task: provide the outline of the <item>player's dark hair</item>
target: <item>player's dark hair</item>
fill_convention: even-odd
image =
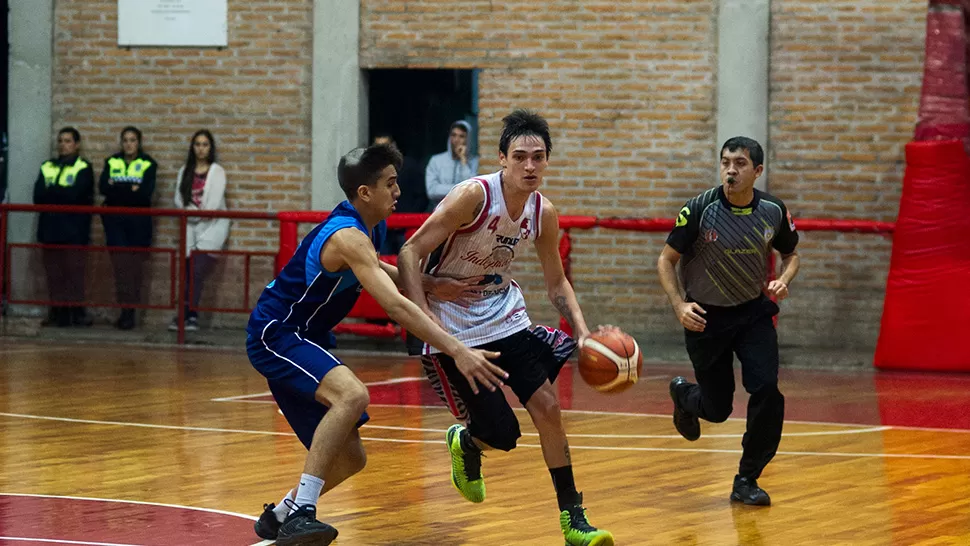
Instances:
[[[724,151],[734,152],[740,149],[748,151],[754,168],[763,164],[764,160],[764,153],[760,144],[755,140],[747,137],[737,136],[727,140],[722,147],[719,157],[723,157]]]
[[[524,136],[534,136],[542,139],[545,145],[547,157],[551,152],[552,146],[548,123],[542,116],[534,112],[522,109],[517,109],[503,119],[503,128],[499,142],[499,150],[503,155],[507,155],[509,146],[515,139]]]
[[[356,198],[358,189],[361,185],[374,186],[379,178],[382,171],[389,165],[393,165],[397,171],[400,171],[403,161],[402,153],[395,147],[391,145],[372,145],[365,148],[357,148],[347,153],[340,159],[337,169],[338,183],[349,201]]]

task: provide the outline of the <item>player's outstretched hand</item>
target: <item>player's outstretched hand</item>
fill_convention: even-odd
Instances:
[[[788,297],[789,293],[788,286],[783,282],[779,280],[772,280],[767,287],[767,292],[769,296],[774,296],[778,302]]]
[[[462,354],[456,355],[455,360],[458,369],[468,381],[474,394],[478,394],[478,387],[476,381],[492,392],[503,385],[503,381],[509,376],[505,371],[489,361],[499,357],[501,353],[476,349],[466,349]]]
[[[675,308],[676,314],[678,319],[685,328],[692,331],[699,332],[703,332],[707,321],[701,315],[706,314],[705,310],[695,302],[684,302]]]
[[[456,301],[473,296],[479,289],[479,284],[484,280],[485,276],[476,276],[463,279],[455,279],[444,277],[436,278],[433,287],[429,291],[438,299],[442,301]]]
[[[588,339],[594,334],[606,334],[622,332],[620,328],[610,324],[596,326],[596,330],[585,335],[580,336],[576,341],[579,348],[583,347]]]

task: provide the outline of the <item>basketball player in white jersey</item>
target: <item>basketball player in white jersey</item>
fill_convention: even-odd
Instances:
[[[565,276],[558,252],[558,216],[554,207],[538,193],[551,149],[548,123],[535,113],[517,109],[505,118],[499,145],[501,171],[465,181],[453,188],[428,219],[400,250],[398,265],[406,294],[450,333],[469,346],[502,353],[495,363],[509,373],[506,382],[527,410],[538,431],[543,455],[552,477],[559,505],[561,528],[568,546],[613,546],[614,538],[609,532],[590,526],[573,478],[570,454],[556,392],[552,385],[562,365],[549,345],[531,333],[522,292],[510,275],[512,260],[532,242],[540,259],[549,298],[567,320],[581,344],[590,333],[573,290]],[[468,428],[457,424],[448,429],[447,440],[452,459],[452,482],[467,500],[481,503],[486,495],[481,469],[481,450],[492,448],[510,452],[520,435],[519,424],[502,390],[473,393],[450,357],[425,344],[424,354],[431,355],[446,388],[455,388],[468,411]],[[424,273],[456,279],[481,279],[478,290],[459,301],[443,301],[422,290],[422,258]]]

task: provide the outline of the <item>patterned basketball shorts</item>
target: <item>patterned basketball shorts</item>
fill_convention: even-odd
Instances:
[[[435,360],[432,355],[421,355],[421,361],[423,369],[436,393],[459,421],[467,422],[469,418],[466,406],[455,387],[443,373],[439,373]],[[532,326],[531,333],[551,347],[556,358],[557,369],[570,358],[577,346],[577,342],[563,331],[542,325]],[[448,382],[447,389],[444,382]]]

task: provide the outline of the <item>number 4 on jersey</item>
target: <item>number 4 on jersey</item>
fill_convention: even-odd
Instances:
[[[488,224],[487,229],[489,230],[493,233],[497,230],[499,222],[499,217],[497,216],[492,219],[492,221]]]

